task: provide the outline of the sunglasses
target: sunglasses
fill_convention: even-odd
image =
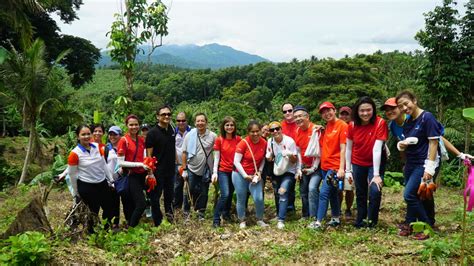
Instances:
[[[280,130],[281,128],[282,127],[278,127],[274,128],[270,128],[269,131],[272,132],[276,132]]]
[[[283,110],[283,114],[290,113],[294,112],[293,111],[293,109],[289,109],[287,110]]]
[[[160,117],[166,117],[164,116],[171,117],[172,114],[170,113],[162,113],[158,115],[162,116]]]
[[[186,122],[186,120],[175,120],[178,122],[182,123]]]

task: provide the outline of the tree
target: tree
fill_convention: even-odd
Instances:
[[[25,159],[19,184],[24,182],[31,159],[36,150],[35,143],[38,143],[38,136],[36,128],[44,105],[49,102],[55,101],[59,103],[55,97],[59,96],[60,88],[60,81],[64,79],[54,65],[50,66],[46,60],[46,49],[43,41],[37,39],[31,46],[22,53],[13,48],[8,53],[6,59],[0,67],[0,85],[7,95],[14,99],[19,109],[21,109],[22,115],[23,126],[29,133],[28,144]],[[67,53],[65,52],[55,61],[58,62]]]
[[[132,100],[133,94],[133,86],[135,62],[136,55],[140,52],[139,45],[149,41],[152,43],[151,54],[156,47],[161,46],[161,41],[156,45],[156,39],[168,35],[167,27],[168,17],[166,11],[166,6],[159,0],[154,0],[149,6],[146,0],[125,0],[126,13],[122,14],[115,14],[116,21],[112,23],[111,31],[107,33],[111,39],[107,47],[111,48],[110,53],[111,58],[120,65],[122,72],[126,79],[126,85],[128,97]]]

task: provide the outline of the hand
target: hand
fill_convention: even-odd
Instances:
[[[424,172],[423,177],[424,182],[425,181],[430,180],[432,179],[432,175],[426,172]]]
[[[345,171],[341,169],[340,168],[337,172],[337,176],[339,179],[343,179],[345,175]]]
[[[188,174],[187,170],[183,170],[182,175],[181,175],[184,181],[187,181],[188,179]]]
[[[147,165],[143,164],[142,165],[142,166],[144,169],[148,171],[150,169]]]
[[[346,172],[345,175],[345,179],[347,179],[350,185],[351,184],[352,186],[353,181],[353,177],[352,172]]]
[[[400,151],[405,151],[408,146],[408,143],[405,141],[399,141],[397,144],[397,149]]]
[[[380,192],[383,186],[383,181],[380,176],[374,176],[369,184],[369,187],[373,182],[377,187]]]
[[[465,159],[474,160],[474,156],[473,156],[469,154],[460,153],[457,157],[461,159],[462,160],[467,160]]]
[[[247,180],[251,182],[252,182],[253,178],[253,176],[249,175],[248,175],[244,178]]]
[[[215,173],[213,173],[211,177],[211,182],[214,184],[216,184],[218,180],[218,175]]]
[[[298,169],[295,175],[295,179],[298,181],[301,180],[302,175],[302,171]]]
[[[302,168],[302,173],[306,175],[312,175],[310,174],[314,173],[315,170],[312,168],[304,168],[303,170]]]
[[[314,128],[316,131],[323,129],[324,129],[324,126],[320,125],[315,125]]]

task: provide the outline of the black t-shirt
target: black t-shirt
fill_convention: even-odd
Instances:
[[[167,129],[160,127],[157,123],[148,133],[146,139],[146,148],[153,148],[152,156],[153,156],[158,160],[156,171],[158,179],[160,174],[174,174],[175,170],[176,153],[175,146],[175,133],[172,127],[169,125]]]

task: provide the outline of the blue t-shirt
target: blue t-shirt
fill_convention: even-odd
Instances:
[[[404,123],[403,125],[399,126],[394,120],[389,122],[389,128],[393,136],[397,137],[398,141],[406,139],[403,133],[403,129]],[[411,118],[411,116],[409,115],[405,115],[405,119],[404,124],[405,123],[405,121]]]
[[[443,127],[430,112],[424,111],[417,118],[413,120],[411,118],[406,120],[403,129],[403,134],[405,138],[412,137],[417,137],[419,142],[415,145],[408,145],[408,148],[406,150],[407,164],[419,164],[423,165],[425,160],[428,155],[429,143],[429,139],[438,138],[442,135]]]

